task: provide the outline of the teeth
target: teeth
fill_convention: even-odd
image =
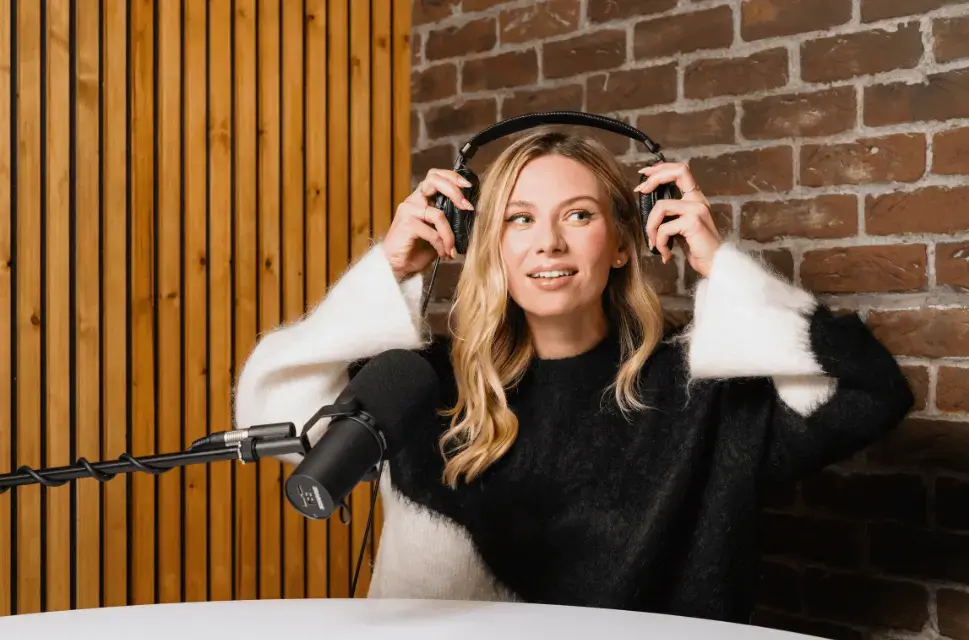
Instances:
[[[554,278],[573,275],[577,272],[576,271],[568,270],[557,270],[555,271],[547,271],[539,272],[530,276],[530,277],[535,278]]]

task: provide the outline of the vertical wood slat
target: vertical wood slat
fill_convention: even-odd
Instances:
[[[103,112],[101,177],[103,186],[102,199],[102,302],[104,331],[102,335],[102,395],[103,411],[102,434],[102,458],[116,459],[128,450],[128,310],[127,275],[129,262],[127,233],[128,227],[127,131],[128,127],[127,98],[127,18],[127,3],[123,0],[102,0],[102,108]],[[103,606],[125,605],[128,601],[128,569],[129,537],[128,488],[132,479],[130,475],[104,484],[103,579]]]
[[[306,304],[311,308],[324,297],[327,286],[328,237],[327,230],[327,201],[328,193],[327,170],[327,69],[327,19],[326,0],[306,0],[305,67],[305,167],[306,177],[305,228],[306,264],[305,282]],[[324,597],[328,596],[329,522],[312,520],[307,523],[306,558],[307,582],[307,597]]]
[[[188,447],[191,443],[207,434],[207,344],[206,339],[207,273],[207,121],[207,49],[207,3],[190,0],[183,3],[184,21],[184,152],[183,307],[183,328],[184,368],[182,377],[183,391],[183,447]],[[208,597],[208,513],[207,468],[201,465],[190,465],[184,468],[183,498],[185,505],[183,569],[186,601],[205,601]]]
[[[277,0],[45,0],[35,3],[0,1],[0,382],[0,398],[11,411],[0,416],[0,474],[23,464],[43,466],[179,451],[210,431],[232,428],[232,384],[259,335],[305,313],[389,225],[409,157],[408,113],[398,111],[409,90],[409,9],[389,0],[281,2]],[[361,484],[350,497],[353,523],[306,521],[287,504],[281,492],[289,468],[270,458],[253,465],[216,463],[173,470],[156,477],[136,471],[103,484],[89,478],[58,488],[23,487],[0,496],[0,614],[156,602],[347,595],[362,543],[373,488]],[[366,596],[380,525],[379,508],[355,595]]]
[[[259,328],[262,333],[279,325],[281,292],[280,269],[280,108],[279,104],[280,90],[279,58],[280,0],[259,0],[257,30],[259,144],[258,149],[259,247],[260,263],[259,296]],[[260,577],[259,598],[278,598],[282,596],[282,508],[281,486],[283,470],[280,462],[273,459],[262,459],[259,463],[259,499]]]
[[[41,286],[41,134],[41,3],[18,2],[16,6],[18,49],[17,61],[16,184],[15,226],[16,230],[16,350],[14,360],[16,371],[16,455],[18,463],[38,467],[42,461],[42,433],[40,395],[37,391],[42,388],[41,355],[42,321]],[[34,613],[42,610],[41,563],[41,492],[38,484],[20,489],[17,499],[17,608],[19,613]]]
[[[382,0],[372,0],[371,11],[373,25],[371,37],[372,55],[372,73],[371,84],[372,106],[371,122],[372,134],[372,159],[371,163],[372,183],[372,236],[378,239],[385,235],[390,226],[395,205],[392,198],[393,180],[393,93],[386,88],[393,86],[392,47],[392,12]],[[373,527],[370,540],[370,555],[375,558],[383,521],[383,513],[379,499],[375,509]]]
[[[44,35],[47,59],[46,110],[47,179],[46,184],[46,307],[45,311],[46,421],[46,466],[62,466],[71,464],[71,449],[70,296],[71,292],[70,247],[70,147],[70,5],[69,0],[47,0],[47,31]],[[71,494],[67,491],[47,492],[46,529],[46,611],[67,610],[71,605],[71,584],[64,577],[70,575],[71,551]]]
[[[101,72],[99,27],[100,21],[99,0],[76,0],[74,12],[76,43],[75,165],[75,321],[74,332],[76,373],[75,378],[76,456],[92,462],[101,459],[101,422],[102,404],[100,395],[102,320],[100,313],[101,284],[100,279],[101,242],[100,177],[101,158],[100,91]],[[95,608],[101,605],[102,577],[102,486],[95,481],[75,482],[76,503],[75,520],[75,604],[76,608]]]
[[[232,134],[235,145],[234,166],[234,203],[235,282],[234,299],[235,327],[234,368],[237,373],[254,346],[257,336],[257,279],[260,271],[257,250],[256,150],[257,132],[256,106],[257,100],[256,71],[256,0],[235,0],[234,31],[234,128]],[[255,600],[258,596],[257,502],[258,498],[257,465],[247,464],[235,468],[235,519],[234,523],[235,545],[235,598]]]
[[[154,72],[153,0],[135,0],[130,3],[130,115],[131,140],[130,161],[130,252],[131,410],[131,454],[137,457],[155,454],[155,426],[154,281],[154,109],[153,80]],[[155,477],[145,473],[132,474],[131,520],[131,604],[149,604],[155,602],[155,530],[156,518],[155,495]]]
[[[0,469],[12,463],[13,446],[12,433],[16,418],[12,415],[13,379],[11,340],[12,336],[12,264],[14,239],[12,235],[12,213],[11,156],[17,152],[11,148],[11,133],[11,46],[12,42],[11,15],[12,9],[10,0],[0,0],[0,408]],[[13,513],[11,508],[14,492],[8,491],[0,495],[0,615],[10,615],[15,609],[12,600],[13,586],[17,578],[13,574]]]
[[[203,421],[212,432],[231,428],[230,416],[232,327],[231,322],[231,210],[232,194],[231,171],[231,133],[232,79],[230,71],[232,13],[230,0],[212,0],[209,4],[208,98],[209,192],[208,230],[209,359],[207,367],[209,383],[208,419]],[[231,490],[233,466],[231,460],[210,464],[209,505],[209,551],[210,557],[209,600],[228,600],[232,598],[232,509]]]
[[[364,1],[350,2],[350,92],[351,96],[350,117],[350,200],[351,233],[350,240],[351,262],[361,258],[369,248],[371,236],[371,101],[371,3]],[[371,558],[368,545],[364,546],[364,536],[371,499],[371,486],[362,482],[352,492],[351,503],[354,516],[351,523],[351,571],[359,577],[354,595],[366,594],[369,588]],[[360,564],[358,574],[357,565],[358,559]]]
[[[304,312],[303,228],[304,224],[303,157],[303,3],[289,0],[281,4],[281,153],[282,199],[281,223],[282,243],[282,322],[296,321]],[[305,593],[305,538],[306,518],[286,504],[283,513],[284,540],[283,545],[284,567],[283,596],[287,598],[303,598]]]
[[[349,169],[347,160],[350,156],[349,122],[351,115],[348,111],[349,95],[349,0],[329,0],[328,30],[329,54],[327,71],[329,82],[327,101],[328,109],[328,190],[327,221],[329,237],[328,248],[328,280],[331,284],[340,278],[350,260],[350,232]],[[329,520],[329,584],[330,596],[340,598],[349,596],[351,561],[350,531],[335,518]]]
[[[156,5],[157,25],[157,150],[157,278],[156,304],[157,310],[157,383],[158,448],[161,453],[182,450],[182,337],[181,316],[183,305],[181,250],[182,217],[182,76],[182,10],[180,2],[161,2]],[[181,602],[183,581],[182,488],[183,470],[175,468],[158,477],[158,568],[158,602]]]

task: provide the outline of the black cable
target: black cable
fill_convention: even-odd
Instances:
[[[377,468],[378,469],[377,478],[372,489],[372,494],[367,522],[357,561],[357,565],[351,585],[349,597],[353,599],[355,592],[361,567],[363,563],[363,559],[372,525],[376,502],[379,495],[379,488],[380,478],[382,477],[384,461],[381,454],[381,459],[378,463]]]

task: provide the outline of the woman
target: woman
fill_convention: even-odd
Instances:
[[[652,611],[740,622],[751,617],[759,558],[756,545],[759,498],[770,485],[789,482],[857,452],[900,421],[914,401],[895,361],[855,315],[836,317],[809,293],[787,283],[719,236],[704,195],[685,164],[664,163],[641,170],[649,179],[632,189],[612,156],[597,141],[542,128],[522,136],[493,163],[484,177],[473,236],[456,291],[449,339],[430,341],[419,314],[422,270],[436,257],[454,257],[454,239],[442,213],[429,204],[438,192],[464,207],[463,178],[451,171],[433,169],[399,208],[387,236],[346,273],[311,314],[262,338],[241,373],[235,414],[239,427],[278,421],[302,422],[346,386],[351,365],[391,348],[421,349],[444,381],[442,415],[417,425],[381,482],[385,519],[370,596],[493,600],[503,599]],[[660,301],[643,276],[643,255],[654,246],[669,260],[668,238],[676,237],[689,263],[702,278],[696,288],[693,321],[686,331],[664,335]],[[663,201],[651,211],[644,239],[633,193],[673,181],[684,195],[681,200]]]

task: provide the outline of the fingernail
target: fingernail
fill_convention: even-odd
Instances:
[[[473,210],[473,205],[466,199],[465,198],[462,202],[462,206],[467,209],[472,210]]]
[[[459,184],[464,187],[471,187],[472,185],[469,181],[463,178],[459,179]]]

